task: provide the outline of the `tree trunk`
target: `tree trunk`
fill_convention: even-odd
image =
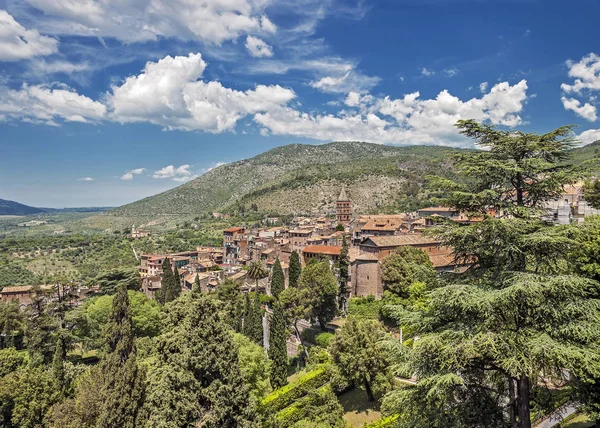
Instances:
[[[302,347],[303,351],[305,355],[306,361],[309,361],[309,355],[305,346],[303,342],[299,331],[297,327],[297,320],[295,320],[294,323],[294,327],[296,335],[296,336]]]
[[[524,205],[523,200],[523,180],[522,175],[521,173],[517,173],[517,190],[516,188],[517,204],[518,206],[522,206]]]
[[[363,377],[363,381],[366,392],[368,397],[368,401],[375,401],[375,399],[369,382],[366,377]]]
[[[531,428],[530,401],[530,381],[528,377],[522,374],[518,381],[518,403],[519,428]]]
[[[322,331],[326,332],[327,330],[326,325],[322,320],[318,318],[318,320],[317,318],[319,324]]]
[[[600,428],[600,419],[596,419],[595,423],[595,427],[598,428]]]
[[[509,411],[511,427],[516,428],[517,426],[516,408],[515,385],[515,379],[511,376],[508,377],[509,397]]]

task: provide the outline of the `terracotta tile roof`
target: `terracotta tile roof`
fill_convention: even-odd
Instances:
[[[379,260],[377,256],[375,254],[369,253],[361,253],[363,254],[359,254],[355,259],[355,260],[362,261],[377,261]]]
[[[439,207],[432,207],[420,209],[419,208],[418,212],[454,212],[458,211],[454,208],[446,207],[437,206]]]
[[[341,249],[342,247],[338,246],[320,245],[310,245],[303,248],[303,253],[321,254],[332,255],[340,255]]]
[[[244,228],[240,227],[231,227],[229,228],[224,230],[224,233],[232,233],[239,232],[245,230]]]
[[[373,236],[365,239],[361,244],[362,245],[370,241],[377,247],[394,247],[401,246],[420,245],[435,244],[439,242],[439,241],[432,237],[424,236],[420,234],[408,234],[406,235],[384,236]]]
[[[1,294],[2,294],[22,293],[31,291],[34,287],[30,285],[26,285],[24,286],[8,286],[4,287],[0,293]]]

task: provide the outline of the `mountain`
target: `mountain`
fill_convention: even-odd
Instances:
[[[358,142],[334,142],[326,145],[312,145],[294,144],[275,148],[252,158],[220,166],[185,184],[165,192],[115,209],[95,217],[95,221],[107,226],[110,222],[110,218],[123,220],[123,224],[153,224],[165,218],[192,217],[212,211],[231,212],[254,207],[261,212],[278,214],[331,212],[341,188],[345,187],[357,212],[370,212],[393,208],[413,203],[406,198],[417,197],[425,175],[432,174],[451,174],[450,155],[459,149],[429,146],[398,147]]]
[[[436,203],[435,196],[424,187],[426,175],[439,175],[451,178],[454,173],[450,156],[465,150],[434,146],[394,147],[361,142],[334,142],[322,145],[293,144],[276,148],[251,158],[220,166],[185,184],[157,195],[120,207],[90,218],[88,226],[102,229],[129,227],[133,224],[170,228],[182,220],[189,220],[212,211],[236,213],[241,210],[248,212],[254,210],[275,215],[331,213],[335,208],[335,202],[342,188],[346,189],[356,213],[412,211]],[[571,150],[572,163],[586,166],[589,171],[600,170],[600,142]]]
[[[17,216],[43,213],[45,211],[42,209],[33,207],[22,204],[12,201],[0,199],[0,215],[19,215]]]

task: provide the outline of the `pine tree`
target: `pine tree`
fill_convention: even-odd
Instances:
[[[156,292],[156,297],[159,302],[163,304],[169,303],[179,297],[181,290],[179,274],[177,267],[173,270],[172,266],[168,258],[166,256],[162,266],[163,273],[161,283],[161,289]]]
[[[297,252],[293,251],[290,256],[289,271],[289,287],[297,287],[299,278],[302,270],[300,258]]]
[[[149,377],[149,388],[145,407],[148,415],[144,427],[186,427],[201,426],[209,428],[218,427],[252,426],[254,412],[249,399],[249,391],[240,370],[237,350],[229,327],[222,320],[217,303],[205,297],[195,299],[190,296],[185,296],[168,306],[164,333],[158,337],[157,346],[158,351],[156,364]]]
[[[271,318],[268,356],[271,361],[271,383],[274,388],[279,388],[287,384],[287,370],[288,366],[287,343],[287,332],[283,310],[279,303],[275,302],[273,306],[273,314]]]
[[[57,321],[49,312],[46,302],[46,296],[39,286],[35,286],[31,303],[27,309],[27,319],[25,337],[28,352],[30,356],[30,361],[33,366],[49,364],[53,358],[56,341],[54,337],[54,333],[58,327]]]
[[[136,420],[144,400],[144,373],[137,364],[136,351],[132,329],[132,322],[127,291],[124,285],[120,285],[113,299],[112,311],[104,330],[103,347],[104,355],[100,362],[96,373],[100,385],[98,391],[101,396],[101,405],[96,422],[96,426],[133,428],[137,425]]]
[[[277,258],[274,265],[272,274],[271,283],[271,295],[277,299],[280,294],[285,288],[285,279],[284,274],[279,258]]]

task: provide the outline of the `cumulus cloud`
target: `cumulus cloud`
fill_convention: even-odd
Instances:
[[[174,165],[169,165],[158,170],[153,173],[152,177],[158,179],[170,179],[177,182],[185,182],[198,177],[195,175],[190,171],[191,165],[182,165],[178,167],[172,166]]]
[[[293,90],[276,85],[259,85],[250,90],[240,91],[224,87],[221,83],[216,81],[206,82],[199,80],[204,71],[206,64],[199,53],[186,56],[166,57],[156,62],[148,62],[141,74],[127,78],[123,84],[113,87],[107,101],[112,110],[111,117],[120,122],[149,122],[163,126],[167,129],[200,130],[217,133],[233,129],[239,119],[250,114],[266,111],[287,103],[296,96]]]
[[[571,110],[581,117],[589,121],[594,121],[597,119],[596,108],[595,106],[589,103],[582,104],[579,100],[572,98],[568,98],[564,96],[560,98],[565,109],[567,110]]]
[[[91,177],[81,177],[83,178],[79,178],[78,181],[84,181],[88,182],[93,181],[95,180]]]
[[[479,88],[481,93],[486,93],[488,88],[488,83],[487,81],[485,82],[480,83]]]
[[[58,125],[57,120],[60,119],[71,122],[97,122],[106,117],[106,106],[85,96],[79,94],[65,85],[58,86],[38,85],[30,86],[25,84],[18,90],[12,90],[6,87],[0,87],[0,113],[9,119],[35,123],[42,123],[50,125]]]
[[[458,146],[465,146],[466,140],[458,134],[454,125],[457,120],[470,118],[495,124],[513,127],[523,123],[520,113],[527,98],[527,82],[523,80],[514,85],[504,82],[498,83],[486,94],[481,97],[463,101],[444,90],[433,99],[420,99],[419,92],[408,94],[399,99],[383,98],[376,98],[370,95],[359,97],[353,94],[345,100],[353,105],[361,105],[361,111],[355,112],[342,110],[336,114],[311,114],[298,111],[288,106],[280,107],[269,112],[256,114],[253,119],[261,126],[269,129],[272,134],[300,136],[322,140],[361,140],[382,143],[411,144],[434,144]]]
[[[127,43],[152,40],[162,37],[177,37],[184,40],[198,40],[219,44],[246,34],[271,33],[276,32],[276,27],[263,12],[269,2],[264,0],[206,0],[202,1],[180,0],[85,0],[81,1],[65,0],[26,0],[30,4],[44,13],[35,15],[40,28],[46,33],[116,38]]]
[[[583,146],[592,143],[596,141],[600,141],[600,129],[592,129],[584,131],[577,137],[577,140],[581,142]]]
[[[145,168],[136,168],[138,169],[133,169],[127,172],[122,176],[121,175],[121,180],[129,181],[133,180],[134,176],[134,175],[138,175],[142,174],[145,170]]]
[[[569,68],[568,76],[574,79],[573,84],[565,83],[561,84],[561,89],[564,94],[569,94],[569,97],[562,95],[561,100],[565,109],[571,110],[581,117],[589,121],[593,121],[597,120],[596,97],[591,93],[600,90],[600,57],[594,53],[590,53],[577,62],[570,60],[566,61]],[[588,103],[574,97],[581,97],[588,96]]]
[[[251,56],[256,57],[269,57],[273,56],[273,52],[272,47],[265,42],[261,39],[253,36],[247,36],[245,46],[249,52]]]
[[[58,41],[53,38],[41,35],[37,30],[28,30],[21,25],[6,11],[0,9],[0,61],[15,61],[53,54],[58,51]]]

